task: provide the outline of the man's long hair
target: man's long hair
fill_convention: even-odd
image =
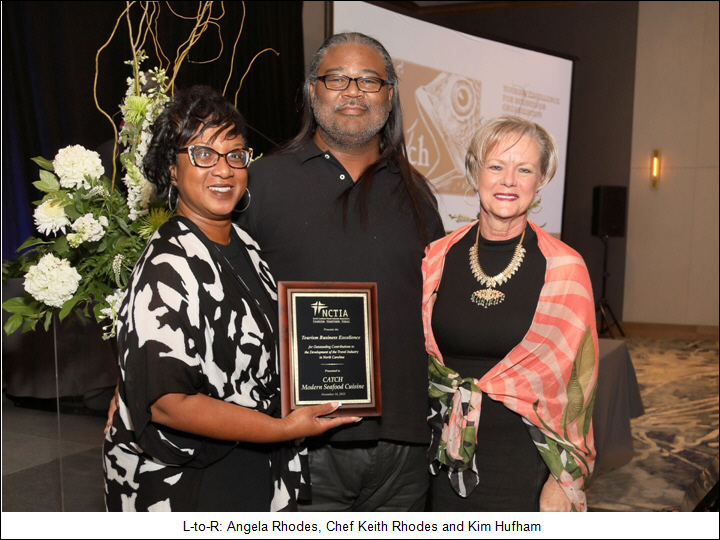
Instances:
[[[405,143],[402,112],[397,84],[398,78],[391,57],[382,44],[375,39],[361,33],[352,32],[337,34],[327,39],[318,50],[311,63],[308,75],[303,86],[303,112],[301,129],[297,135],[282,147],[281,153],[295,152],[311,141],[318,127],[313,110],[310,88],[317,80],[319,66],[328,50],[339,45],[354,44],[366,46],[377,51],[383,59],[387,75],[388,85],[393,86],[392,108],[387,121],[380,132],[379,147],[380,157],[364,171],[356,184],[344,193],[342,199],[344,222],[347,216],[347,209],[350,193],[356,187],[361,190],[358,195],[356,208],[363,224],[367,222],[369,195],[374,175],[379,168],[385,164],[399,168],[403,183],[410,201],[415,222],[428,243],[430,238],[425,217],[425,210],[430,209],[437,213],[437,205],[428,180],[409,163]]]

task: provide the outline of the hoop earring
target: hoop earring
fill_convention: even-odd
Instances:
[[[467,188],[464,194],[464,201],[466,205],[471,206],[476,206],[479,202],[479,198],[477,198],[477,192],[474,188],[470,187],[468,188]],[[467,198],[467,194],[471,189],[475,193],[476,197],[474,197],[474,202],[468,202]]]
[[[233,213],[241,213],[247,210],[250,205],[251,201],[251,194],[249,190],[250,189],[246,189],[246,192],[248,196],[248,202],[246,206],[241,210],[239,210],[233,209]]]
[[[543,202],[542,197],[541,198],[538,194],[537,200],[536,198],[535,200],[531,206],[531,208],[530,212],[534,214],[537,214],[541,212],[543,207]]]
[[[171,184],[170,188],[169,188],[167,204],[170,212],[175,212],[178,204],[179,199],[179,192],[177,187],[175,184]],[[172,202],[173,196],[173,188],[178,192],[175,198],[174,207]]]

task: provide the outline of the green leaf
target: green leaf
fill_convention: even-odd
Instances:
[[[80,216],[84,216],[87,212],[87,208],[88,202],[83,196],[86,192],[85,190],[78,190],[77,195],[74,200],[74,206]],[[66,214],[67,212],[67,206],[66,208]]]
[[[41,244],[51,244],[51,241],[45,241],[39,238],[29,237],[16,251],[18,253],[30,247],[35,246]]]
[[[53,312],[50,310],[48,310],[45,315],[44,327],[45,331],[48,331],[50,327],[53,317]]]
[[[113,294],[114,291],[112,287],[110,287],[104,283],[100,282],[95,283],[101,291],[101,295],[102,297],[107,296],[111,294]]]
[[[100,322],[102,320],[105,318],[104,314],[100,313],[102,312],[100,311],[106,307],[105,305],[100,303],[96,303],[94,306],[93,310],[96,321]]]
[[[6,335],[9,335],[16,331],[23,323],[23,317],[19,314],[15,314],[10,317],[9,318],[3,327]]]
[[[37,304],[33,306],[27,303],[26,298],[22,297],[15,297],[8,300],[2,304],[3,309],[11,313],[23,315],[30,315],[37,312]]]
[[[34,182],[33,185],[34,186],[41,191],[47,193],[58,191],[60,189],[60,185],[57,179],[53,173],[41,169],[40,174],[40,181]]]
[[[60,311],[58,317],[61,322],[71,311],[84,295],[85,291],[83,288],[79,288],[75,295],[64,303]]]
[[[68,257],[71,253],[66,236],[60,236],[54,242],[52,246],[52,250],[56,253],[62,257]]]
[[[73,205],[69,205],[64,207],[65,212],[68,217],[73,221],[77,219],[82,215],[84,214],[79,213]]]
[[[48,171],[54,171],[54,167],[53,166],[52,161],[46,159],[40,156],[33,158],[30,159],[34,162],[39,166],[44,169]]]
[[[103,301],[105,296],[112,294],[112,289],[103,283],[99,280],[95,280],[88,283],[87,287],[87,291],[92,295],[97,302]]]
[[[121,269],[120,276],[120,282],[119,284],[120,288],[126,288],[128,284],[129,276],[128,272],[124,267]]]
[[[33,330],[34,331],[36,327],[38,320],[36,319],[26,319],[24,322],[22,330],[23,333]]]
[[[127,224],[123,219],[119,217],[115,217],[115,220],[118,224],[121,229],[128,235],[133,235],[132,231],[130,229]]]

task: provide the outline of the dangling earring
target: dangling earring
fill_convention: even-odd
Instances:
[[[538,197],[534,200],[530,207],[530,211],[535,214],[539,213],[542,211],[543,205],[542,196],[541,198],[538,193]]]
[[[248,196],[248,202],[246,206],[241,210],[239,210],[233,209],[233,213],[241,213],[248,209],[249,205],[250,207],[251,199],[251,194],[249,190],[250,189],[246,189],[246,192]]]
[[[179,198],[179,191],[176,184],[171,184],[168,194],[168,198],[167,205],[168,203],[168,208],[171,212],[175,212],[178,204]],[[178,192],[175,197],[175,201],[174,206],[172,201],[173,197],[173,189]]]
[[[468,188],[467,188],[464,194],[464,202],[469,206],[476,206],[479,202],[479,198],[477,198],[477,190],[471,187],[470,187]],[[475,197],[473,197],[473,202],[468,202],[467,197],[467,195],[470,190],[473,190]]]

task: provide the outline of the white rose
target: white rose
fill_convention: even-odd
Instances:
[[[53,163],[54,172],[59,178],[61,187],[68,189],[76,189],[80,187],[90,188],[89,184],[85,179],[86,174],[92,178],[100,178],[105,172],[98,153],[93,151],[88,150],[79,145],[73,145],[62,149],[57,154]]]
[[[40,259],[37,265],[31,266],[25,276],[24,289],[37,300],[53,307],[60,307],[73,296],[77,289],[81,279],[80,274],[70,265],[69,261],[57,257],[51,254],[47,254]]]
[[[59,230],[65,233],[65,227],[70,224],[70,220],[66,214],[62,205],[52,200],[47,200],[35,209],[34,214],[34,220],[37,230],[41,233],[47,235],[51,233],[55,233]]]

